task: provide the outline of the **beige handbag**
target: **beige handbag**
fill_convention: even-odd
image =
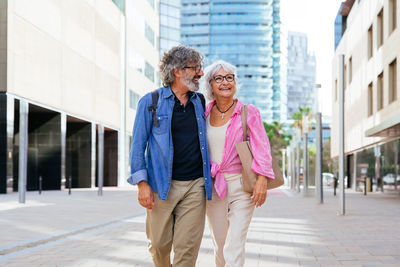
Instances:
[[[241,161],[242,163],[242,185],[245,192],[253,193],[253,190],[257,179],[257,175],[252,171],[251,167],[253,160],[253,155],[251,149],[250,143],[247,139],[247,105],[243,105],[241,112],[241,116],[243,132],[243,142],[238,143],[235,145]],[[268,179],[267,187],[268,191],[270,189],[276,188],[284,184],[284,181],[282,173],[277,161],[271,152],[272,162],[272,166],[275,178],[276,179]]]

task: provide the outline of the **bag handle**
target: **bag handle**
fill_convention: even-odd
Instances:
[[[245,105],[243,105],[241,109],[241,118],[242,122],[243,136],[243,141],[247,141],[247,104]]]

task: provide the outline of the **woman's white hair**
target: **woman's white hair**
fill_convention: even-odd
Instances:
[[[212,90],[210,82],[213,78],[216,72],[217,72],[222,68],[226,71],[231,73],[235,75],[235,95],[238,93],[239,87],[237,75],[237,71],[235,66],[227,62],[222,60],[218,60],[205,68],[204,70],[203,87],[204,92],[207,98],[207,99],[212,100],[211,101],[215,99]]]

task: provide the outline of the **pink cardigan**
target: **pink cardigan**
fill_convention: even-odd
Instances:
[[[231,116],[231,120],[227,129],[223,155],[221,163],[217,164],[211,161],[211,176],[216,178],[215,179],[214,187],[218,195],[222,200],[226,194],[226,182],[223,173],[241,173],[242,167],[240,159],[236,149],[235,144],[243,141],[243,132],[241,118],[241,108],[244,104],[238,100],[236,106]],[[248,104],[247,109],[248,137],[250,142],[254,159],[251,167],[254,172],[260,175],[265,176],[271,179],[275,179],[272,167],[272,162],[270,144],[263,125],[259,111],[254,105]],[[207,105],[205,116],[207,117],[215,104],[215,100]]]

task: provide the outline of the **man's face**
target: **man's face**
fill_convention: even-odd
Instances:
[[[202,66],[199,62],[198,64],[189,64],[183,68],[183,74],[181,78],[182,83],[189,88],[189,90],[194,92],[199,90],[199,80],[204,74],[203,69],[202,71]]]

